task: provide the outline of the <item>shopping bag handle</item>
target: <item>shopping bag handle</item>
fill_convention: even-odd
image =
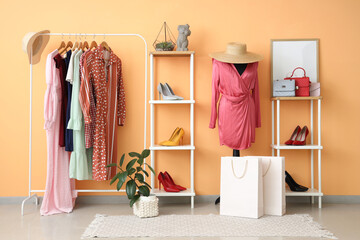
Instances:
[[[268,172],[270,168],[271,164],[271,159],[269,159],[269,163],[267,168],[265,172],[262,176],[264,177]]]
[[[242,175],[241,176],[237,176],[234,169],[233,163],[233,159],[231,159],[232,170],[234,177],[238,179],[242,179],[245,175],[247,170],[248,160],[246,159],[244,171]]]

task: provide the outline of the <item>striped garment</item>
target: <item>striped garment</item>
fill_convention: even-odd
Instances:
[[[100,46],[94,50],[86,53],[82,69],[82,78],[79,97],[80,104],[84,115],[85,125],[94,122],[90,114],[91,104],[91,95],[94,95],[94,103],[96,103],[95,112],[95,128],[93,140],[93,179],[98,181],[103,180],[107,180],[113,177],[116,172],[116,167],[110,168],[106,168],[107,164],[117,162],[116,134],[115,129],[116,123],[120,126],[124,125],[125,119],[125,94],[122,77],[121,65],[121,61],[113,52],[106,51]]]
[[[93,89],[91,81],[91,79],[89,79],[90,83],[89,90],[90,105],[89,107],[90,119],[91,119],[90,123],[85,123],[85,148],[89,148],[93,147],[93,142],[95,130],[95,124],[96,108],[95,101],[93,93]],[[84,64],[86,57],[91,51],[90,49],[83,54],[82,55],[80,59],[80,68],[81,84],[83,83],[85,78],[84,73]],[[85,106],[82,104],[85,103],[81,100],[83,99],[81,95],[79,95],[80,104],[82,109],[85,109]]]

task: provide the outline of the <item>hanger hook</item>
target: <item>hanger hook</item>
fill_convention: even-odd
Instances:
[[[95,34],[94,32],[93,39],[94,41],[95,39]]]
[[[105,40],[105,32],[104,34],[104,42]]]
[[[64,40],[64,34],[62,32],[62,40]]]

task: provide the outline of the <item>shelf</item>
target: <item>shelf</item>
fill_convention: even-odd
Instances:
[[[195,146],[188,145],[174,146],[167,146],[153,145],[155,146],[150,146],[149,149],[152,150],[195,150]]]
[[[153,51],[149,53],[151,54],[149,55],[158,56],[187,56],[195,53],[195,51]]]
[[[286,187],[285,195],[288,196],[323,196],[323,193],[319,192],[317,189],[313,189],[309,188],[308,191],[304,192],[294,192],[287,188]]]
[[[151,192],[151,194],[153,194],[157,196],[195,196],[195,192],[191,192],[191,190],[189,189],[183,191],[177,192],[166,192],[165,190],[161,189],[162,190],[157,189],[153,189]]]
[[[272,96],[271,101],[280,100],[288,100],[292,101],[303,100],[317,100],[322,99],[322,96],[314,97],[310,97],[310,96],[308,97],[273,97]]]
[[[151,172],[151,186],[153,190],[150,192],[158,196],[185,196],[190,197],[191,203],[191,208],[194,208],[194,198],[195,194],[194,189],[194,152],[195,148],[194,143],[194,107],[195,103],[194,96],[194,59],[195,51],[152,51],[150,54],[150,74],[151,98],[149,101],[150,107],[150,145],[149,149],[154,153],[153,151],[158,151],[176,150],[170,154],[179,154],[175,151],[184,150],[189,151],[190,169],[189,173],[191,190],[187,190],[175,193],[169,193],[163,190],[155,189],[155,184],[156,176]],[[167,107],[181,104],[188,104],[190,107],[190,114],[189,118],[190,122],[189,137],[189,141],[190,145],[168,146],[154,145],[159,142],[155,141],[155,134],[156,118],[155,109],[157,104],[168,104]],[[161,98],[156,99],[155,96],[156,90],[155,79],[159,77],[157,73],[162,68],[155,68],[155,63],[159,60],[158,57],[162,57],[165,62],[171,58],[180,58],[189,62],[190,72],[189,80],[190,85],[188,99],[180,100],[173,100],[165,99],[161,100]],[[155,169],[157,158],[156,154],[150,154],[151,162],[151,167]],[[175,70],[180,71],[175,63],[173,62]],[[183,109],[173,109],[176,110],[186,110],[187,106]]]
[[[195,102],[195,100],[150,100],[149,103],[152,104],[194,104]]]
[[[306,145],[298,145],[300,146],[290,145],[280,144],[279,146],[275,145],[272,145],[271,143],[271,148],[278,149],[289,149],[293,150],[308,149],[315,149],[320,150],[318,149],[323,149],[323,146],[315,145],[310,145],[312,144]]]

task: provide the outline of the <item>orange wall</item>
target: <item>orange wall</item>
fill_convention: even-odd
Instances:
[[[207,56],[210,52],[223,50],[229,41],[241,41],[247,43],[249,50],[265,55],[258,68],[261,99],[262,127],[256,130],[256,142],[250,149],[242,151],[241,155],[270,155],[271,131],[270,76],[270,39],[295,38],[320,38],[320,76],[322,94],[324,98],[322,111],[323,173],[323,192],[330,195],[360,195],[359,174],[360,164],[358,150],[360,143],[359,133],[360,85],[359,77],[360,29],[360,1],[353,0],[335,1],[322,0],[316,1],[269,0],[179,1],[148,1],[144,0],[132,1],[62,1],[58,3],[51,1],[2,1],[0,11],[1,33],[0,44],[1,48],[0,69],[1,86],[0,105],[2,109],[0,143],[0,196],[27,196],[28,180],[29,70],[27,58],[21,49],[21,40],[26,32],[48,29],[53,32],[110,33],[139,33],[144,35],[150,47],[155,39],[163,21],[167,21],[173,32],[177,37],[177,25],[187,23],[191,25],[190,49],[195,51],[195,146],[195,188],[198,195],[218,195],[220,183],[220,156],[232,155],[232,150],[219,144],[217,130],[208,129],[210,113],[211,85],[211,59]],[[118,130],[120,153],[142,149],[143,106],[143,64],[144,58],[142,41],[133,38],[129,40],[107,37],[107,41],[123,61],[128,114],[125,126]],[[52,37],[39,64],[34,67],[33,144],[33,189],[44,189],[46,173],[46,135],[43,129],[43,100],[45,89],[45,56],[59,45],[62,37]],[[188,96],[188,59],[158,61],[157,69],[162,68],[162,73],[156,75],[159,82],[167,82],[181,95]],[[177,106],[173,108],[162,105],[156,113],[158,121],[156,141],[168,138],[176,126],[183,126],[188,134],[188,106]],[[179,183],[189,186],[189,153],[162,152],[157,155],[160,162],[156,165],[157,170],[168,170]],[[284,103],[282,110],[282,141],[287,140],[295,126],[309,124],[309,107],[307,103]],[[310,153],[306,151],[293,152],[283,151],[286,157],[286,168],[304,185],[310,185]],[[96,183],[92,181],[77,183],[78,188],[108,188],[108,182]]]

